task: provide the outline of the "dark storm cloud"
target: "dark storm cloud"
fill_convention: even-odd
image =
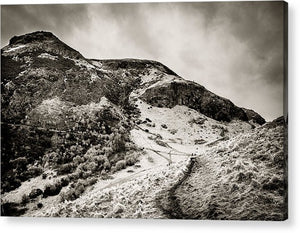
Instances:
[[[283,67],[283,39],[283,2],[266,2],[263,4],[252,2],[246,3],[235,3],[234,6],[227,4],[223,13],[227,13],[227,17],[230,21],[231,25],[231,31],[236,38],[247,43],[248,49],[249,51],[257,61],[257,63],[264,63],[266,71],[262,70],[263,74],[261,78],[265,80],[268,84],[282,82],[282,75],[281,71]]]
[[[205,2],[203,3],[175,3],[111,4],[59,5],[50,5],[4,6],[1,10],[1,15],[2,46],[6,45],[8,41],[12,36],[38,30],[46,30],[51,31],[68,44],[89,58],[119,58],[130,57],[157,60],[165,64],[184,78],[196,81],[215,93],[230,99],[237,105],[253,109],[261,114],[269,120],[282,115],[283,55],[283,2]]]

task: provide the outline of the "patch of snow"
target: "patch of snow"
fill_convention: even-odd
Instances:
[[[84,67],[88,69],[89,70],[95,69],[95,66],[86,61],[87,60],[81,59],[73,59],[68,57],[64,57],[71,60],[75,62],[76,65],[80,67]]]
[[[20,46],[12,47],[4,51],[5,52],[10,52],[15,51],[19,49],[23,48],[27,45],[18,45]]]
[[[91,72],[91,78],[90,76],[91,80],[90,83],[92,83],[98,79],[100,79],[98,75],[97,74],[93,72],[92,74]]]
[[[41,58],[53,60],[57,60],[57,56],[54,56],[47,53],[43,53],[39,55],[38,58]]]
[[[96,61],[92,60],[91,63],[95,66],[99,68],[102,68],[103,65],[102,64],[100,61]]]

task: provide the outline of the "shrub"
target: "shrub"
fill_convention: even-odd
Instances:
[[[30,197],[29,199],[28,195],[24,194],[22,197],[21,202],[21,204],[25,205],[26,204],[30,201]]]
[[[166,124],[162,124],[161,127],[165,129],[167,129],[168,128]]]
[[[126,161],[125,160],[121,160],[117,162],[115,166],[117,171],[125,168],[126,166]]]
[[[63,178],[61,179],[61,183],[62,187],[64,187],[68,185],[70,181],[70,178],[68,177]]]
[[[93,172],[96,171],[98,166],[97,163],[93,162],[88,162],[90,163],[86,164],[86,170]]]
[[[178,130],[176,129],[173,129],[169,130],[170,133],[174,135],[175,134],[176,134]]]
[[[104,169],[108,171],[111,167],[111,165],[108,159],[106,159],[103,165]]]
[[[64,164],[59,167],[57,171],[57,174],[60,175],[68,174],[72,172],[74,166],[72,165],[74,164],[69,163],[68,164]]]
[[[34,199],[34,198],[38,197],[38,196],[43,194],[43,191],[40,189],[34,189],[30,192],[29,197],[30,199]]]
[[[74,200],[78,198],[85,190],[85,187],[89,185],[90,183],[94,182],[94,179],[92,179],[88,181],[81,180],[76,183],[77,184],[71,185],[72,189],[70,189],[67,191],[60,194],[60,198],[61,202],[64,202],[66,200]]]
[[[84,158],[80,157],[82,156],[77,155],[77,156],[73,158],[73,161],[74,165],[77,165],[83,162],[84,162]]]
[[[127,166],[131,166],[135,164],[138,160],[137,156],[134,154],[128,154],[130,155],[125,155],[124,160],[125,158],[126,164]]]
[[[12,202],[9,202],[5,203],[1,203],[1,216],[14,216],[14,217],[22,215],[27,211],[27,208],[20,208],[19,204],[17,203]]]
[[[76,198],[78,198],[85,190],[85,186],[84,185],[79,183],[75,188],[75,192],[74,193]]]
[[[95,184],[97,182],[97,178],[93,177],[95,178],[88,178],[88,181],[87,179],[88,182],[89,187],[90,186]]]
[[[63,202],[67,200],[71,200],[72,198],[72,194],[69,190],[69,192],[64,192],[60,193],[60,201]]]
[[[30,177],[34,177],[39,175],[42,174],[43,171],[42,168],[38,167],[30,167],[28,170],[28,174]]]
[[[49,196],[54,196],[59,194],[62,188],[62,186],[60,182],[58,182],[58,183],[50,185],[48,185],[46,186],[43,194],[43,198],[45,198]]]

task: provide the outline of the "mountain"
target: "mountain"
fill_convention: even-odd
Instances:
[[[237,106],[227,99],[216,95],[197,83],[186,80],[164,65],[156,61],[133,59],[104,60],[88,59],[49,32],[38,31],[24,35],[13,37],[7,46],[1,49],[1,123],[2,139],[1,171],[2,215],[52,216],[79,216],[71,211],[70,207],[77,204],[86,208],[87,212],[80,212],[80,216],[114,217],[175,217],[168,214],[169,208],[164,205],[173,206],[167,201],[160,203],[156,199],[168,195],[171,186],[176,187],[184,169],[189,166],[191,159],[195,158],[202,163],[204,159],[215,166],[222,164],[218,156],[224,157],[226,153],[231,153],[231,146],[242,138],[245,146],[247,140],[252,142],[258,140],[255,135],[261,131],[259,135],[276,148],[277,161],[285,161],[284,155],[279,153],[284,147],[279,143],[284,139],[282,121],[278,127],[269,127],[261,116],[254,111]],[[250,147],[241,160],[257,168],[257,160],[250,160],[254,155]],[[137,189],[127,194],[128,198],[135,196],[137,201],[126,199],[117,187],[121,186],[129,189],[131,184]],[[275,199],[285,201],[284,187],[276,186],[275,191],[280,190]],[[272,165],[269,174],[273,172],[284,173],[285,166],[277,167]],[[129,212],[134,210],[146,208],[142,203],[151,206],[149,212]],[[103,202],[95,213],[89,209],[96,202]],[[200,168],[195,165],[188,177],[193,180],[193,176]],[[233,160],[223,161],[225,168],[231,169]],[[277,214],[273,219],[282,220],[285,216]],[[285,184],[284,177],[278,175],[280,184]],[[266,144],[252,144],[254,150]],[[211,218],[195,213],[195,218]],[[146,188],[152,186],[158,189],[151,192]],[[272,132],[279,141],[272,142]],[[217,177],[211,176],[212,181],[221,182]],[[139,189],[134,185],[139,181],[142,185]],[[107,192],[114,194],[113,204],[110,196]],[[180,188],[184,189],[184,184],[179,182]],[[262,187],[258,185],[253,193]],[[267,170],[268,166],[258,165]],[[264,164],[270,160],[260,160]],[[274,207],[277,212],[283,209]],[[198,192],[200,185],[193,191]],[[231,203],[230,194],[227,201]],[[218,190],[218,196],[223,194]],[[177,215],[182,218],[186,215]]]
[[[10,122],[19,123],[29,112],[40,104],[43,100],[54,97],[58,97],[63,101],[71,102],[77,105],[86,104],[92,102],[98,102],[104,96],[116,104],[124,105],[129,94],[134,89],[144,89],[141,98],[153,106],[173,107],[178,104],[190,107],[209,117],[219,121],[229,121],[236,119],[245,121],[252,120],[260,124],[265,123],[264,119],[253,111],[248,115],[244,109],[235,106],[231,101],[218,96],[207,90],[202,86],[196,83],[184,80],[168,68],[160,63],[154,61],[130,59],[118,60],[95,60],[85,59],[80,53],[66,45],[50,32],[36,32],[13,37],[7,46],[1,50],[2,66],[3,115],[3,119]]]

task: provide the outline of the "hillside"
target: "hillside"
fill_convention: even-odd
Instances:
[[[274,181],[262,181],[273,174],[278,178],[278,185],[270,191],[279,192],[273,195],[277,201],[272,204],[275,215],[239,215],[251,219],[262,219],[283,220],[287,215],[279,215],[285,208],[275,205],[285,203],[286,191],[282,175],[286,166],[285,162],[280,166],[269,164],[269,159],[250,159],[261,154],[262,148],[268,156],[277,158],[276,162],[285,161],[283,153],[283,126],[269,127],[257,112],[234,105],[230,100],[216,95],[199,84],[184,79],[164,65],[156,61],[132,59],[110,60],[86,59],[78,52],[61,41],[50,32],[36,32],[13,37],[8,45],[1,49],[1,119],[2,144],[1,171],[2,215],[50,216],[65,216],[151,218],[168,218],[168,200],[169,190],[173,190],[183,215],[177,218],[185,217],[204,219],[238,219],[237,215],[227,214],[226,209],[219,210],[217,215],[203,215],[209,206],[199,190],[208,181],[202,180],[193,191],[189,189],[191,199],[185,199],[186,185],[201,176],[201,167],[195,165],[184,182],[178,183],[186,168],[194,158],[204,163],[212,164],[205,177],[212,182],[207,187],[221,184],[219,189],[211,188],[207,195],[220,196],[229,191],[221,185],[229,186],[237,183],[223,174],[224,168],[231,170],[236,162],[248,164],[247,168],[260,185],[253,187],[253,192],[261,191],[262,184]],[[244,145],[235,150],[241,156],[224,159],[231,153],[235,143]],[[237,195],[244,195],[245,185],[238,183],[239,188]],[[267,175],[260,177],[256,168],[265,170]],[[258,210],[266,207],[267,203],[263,201],[257,206]],[[221,181],[215,175],[220,173],[225,178]],[[227,203],[231,202],[230,195],[222,201]],[[222,205],[224,207],[234,209],[240,207]],[[198,212],[189,209],[188,206],[194,206]],[[168,198],[162,202],[156,201],[164,197]],[[252,203],[251,194],[246,200]],[[241,170],[242,176],[247,176],[246,172]],[[180,206],[181,201],[187,210]],[[198,203],[206,210],[197,207]],[[263,143],[256,143],[259,138]],[[78,205],[84,207],[80,211]]]

